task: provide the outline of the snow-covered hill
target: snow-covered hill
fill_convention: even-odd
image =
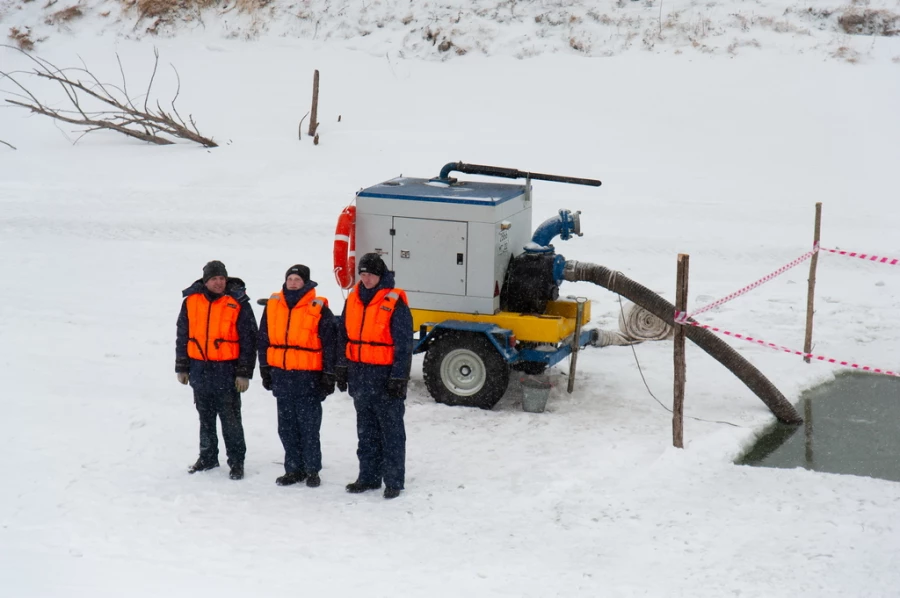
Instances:
[[[900,3],[896,0],[830,1],[764,0],[751,1],[633,0],[452,0],[413,2],[406,0],[180,0],[34,0],[0,0],[0,24],[14,39],[26,45],[60,37],[104,33],[136,40],[212,34],[233,39],[300,39],[360,50],[374,55],[442,60],[464,55],[531,57],[547,53],[600,57],[636,51],[737,55],[761,49],[776,50],[784,54],[815,53],[843,60],[900,59],[900,48],[889,39],[900,32]]]

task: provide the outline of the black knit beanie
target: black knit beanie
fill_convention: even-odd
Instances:
[[[288,269],[285,274],[285,282],[291,274],[299,275],[305,283],[309,282],[310,278],[310,270],[307,266],[300,264],[296,264]]]
[[[360,273],[369,273],[381,277],[384,275],[387,270],[386,265],[378,253],[367,253],[359,260],[358,271]]]
[[[220,261],[214,260],[207,263],[203,268],[202,282],[205,284],[210,279],[216,276],[228,277],[227,271],[225,265]]]

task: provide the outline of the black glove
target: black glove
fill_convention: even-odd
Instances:
[[[338,390],[342,392],[346,392],[348,388],[348,383],[347,366],[342,366],[335,369],[335,382]]]
[[[401,399],[405,397],[408,380],[404,379],[396,379],[392,378],[388,380],[386,387],[387,397],[394,399]]]
[[[321,390],[323,394],[322,400],[335,392],[336,380],[334,375],[323,372],[320,378],[320,384]]]
[[[263,388],[268,391],[272,391],[272,377],[270,367],[266,366],[260,367],[260,371],[262,382]]]

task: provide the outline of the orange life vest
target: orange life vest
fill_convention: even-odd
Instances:
[[[269,346],[266,353],[268,365],[286,370],[304,370],[319,371],[323,370],[322,345],[318,332],[322,309],[327,305],[327,299],[316,296],[314,289],[306,293],[291,310],[288,306],[282,292],[271,294],[266,311]]]
[[[196,293],[189,296],[186,300],[189,328],[189,336],[187,349],[188,355],[192,359],[208,361],[228,361],[238,359],[240,352],[237,321],[242,305],[231,296],[224,295],[212,302],[202,293]]]
[[[392,365],[394,357],[394,350],[390,327],[390,322],[398,301],[401,300],[408,305],[406,294],[402,289],[380,289],[366,307],[358,297],[358,286],[349,293],[345,313],[345,327],[348,339],[346,347],[346,357],[351,361],[377,365]]]

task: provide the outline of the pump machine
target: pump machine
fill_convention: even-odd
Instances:
[[[597,331],[582,328],[590,319],[590,302],[559,299],[566,262],[550,242],[558,235],[563,241],[580,235],[580,213],[564,210],[532,231],[532,179],[599,187],[599,180],[555,176],[458,162],[445,165],[438,177],[430,179],[398,177],[359,191],[354,205],[346,208],[339,219],[335,247],[335,275],[343,288],[351,288],[355,281],[354,255],[378,252],[407,294],[417,334],[414,351],[425,352],[424,373],[427,389],[438,402],[491,409],[507,389],[511,368],[535,374],[567,357],[574,350],[597,341]],[[453,172],[525,180],[523,184],[463,181],[449,176]]]

